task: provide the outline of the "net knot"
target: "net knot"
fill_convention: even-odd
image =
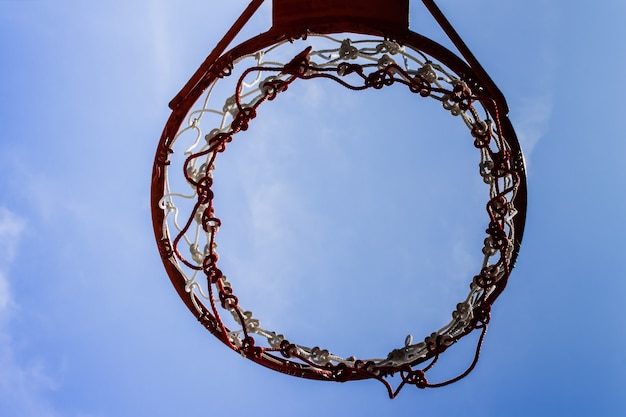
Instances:
[[[396,64],[395,60],[390,57],[389,55],[385,54],[378,60],[378,67],[379,69],[383,69],[391,66],[396,65]]]
[[[240,348],[243,355],[256,358],[260,358],[262,354],[263,350],[261,347],[255,346],[255,340],[252,336],[247,336],[242,340]]]
[[[288,83],[284,81],[273,76],[267,78],[259,84],[259,88],[264,96],[269,100],[275,99],[278,94],[287,90],[288,86]]]
[[[499,269],[497,265],[490,265],[481,269],[480,273],[474,277],[473,282],[479,287],[485,289],[489,288],[495,285],[498,279],[499,275]]]
[[[428,382],[424,371],[420,369],[416,370],[404,371],[402,373],[402,380],[407,384],[414,385],[418,388],[423,389],[428,386]]]
[[[356,73],[361,75],[363,73],[363,69],[361,65],[342,62],[337,67],[337,74],[342,77],[353,73]]]
[[[237,307],[238,303],[238,298],[233,294],[231,288],[227,289],[229,290],[225,289],[219,292],[219,297],[221,304],[222,308],[227,309],[225,310],[232,311]]]
[[[357,48],[351,45],[351,39],[344,39],[341,43],[338,53],[340,58],[345,60],[354,59],[358,57],[359,52]]]
[[[294,344],[285,339],[280,344],[280,354],[286,358],[290,358],[296,356],[297,356],[298,350],[297,346]]]
[[[429,63],[425,63],[424,65],[417,70],[417,75],[424,79],[428,82],[430,83],[434,83],[437,79],[437,74],[434,69],[432,65]]]
[[[436,332],[425,338],[424,342],[429,353],[434,354],[438,354],[444,352],[452,343],[452,339],[448,334],[441,335]]]
[[[503,218],[506,214],[510,212],[510,205],[506,197],[502,195],[499,195],[489,201],[487,205],[488,210],[499,218]]]
[[[457,303],[456,310],[452,314],[453,319],[457,320],[461,324],[465,326],[469,323],[471,316],[471,311],[470,306],[467,302]]]
[[[511,170],[511,153],[507,150],[504,149],[496,153],[493,153],[492,156],[494,166],[491,172],[495,177],[503,177],[507,175]]]
[[[393,84],[395,80],[392,74],[392,67],[385,67],[387,68],[380,69],[369,74],[365,80],[365,86],[369,88],[380,89],[385,86],[389,86]]]
[[[249,122],[257,116],[256,109],[252,107],[246,107],[241,109],[236,115],[233,120],[231,124],[231,129],[234,134],[240,131],[246,131],[249,126]]]
[[[201,205],[205,205],[209,203],[213,199],[214,195],[213,191],[211,189],[213,182],[212,178],[208,176],[205,176],[199,180],[196,189],[198,197],[198,203]]]
[[[384,40],[383,42],[379,43],[376,47],[376,52],[379,53],[385,53],[387,52],[393,55],[400,53],[404,49],[398,43],[388,40]]]
[[[474,328],[484,328],[489,323],[490,319],[491,305],[485,304],[486,305],[481,305],[475,308],[473,312],[475,323]]]
[[[497,222],[491,221],[486,231],[486,232],[492,240],[491,244],[494,249],[502,250],[506,248],[508,244],[508,240],[505,232],[502,226]]]
[[[334,380],[341,382],[345,382],[349,380],[351,373],[348,368],[346,364],[342,362],[340,362],[336,365],[331,364],[333,363],[329,363],[324,367],[332,373]]]
[[[314,347],[311,351],[311,360],[321,365],[326,365],[330,360],[330,354],[328,350],[319,348],[320,347]]]
[[[491,130],[489,124],[483,121],[478,121],[472,125],[471,131],[471,135],[475,138],[474,143],[475,148],[485,148],[489,145],[491,138]]]
[[[432,90],[431,82],[419,74],[410,78],[409,88],[411,92],[415,93],[419,93],[421,97],[426,97],[430,95]]]

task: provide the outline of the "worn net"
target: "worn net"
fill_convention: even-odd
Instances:
[[[515,229],[513,220],[517,213],[513,203],[520,176],[512,160],[510,145],[503,136],[496,102],[473,91],[466,82],[443,65],[421,51],[384,39],[342,39],[329,36],[310,36],[305,39],[282,42],[260,51],[234,59],[222,58],[213,68],[215,80],[191,109],[176,134],[164,142],[156,161],[165,176],[163,194],[158,207],[164,214],[159,244],[164,258],[184,279],[186,292],[199,320],[215,335],[235,351],[255,361],[292,375],[339,381],[373,378],[384,383],[393,398],[406,383],[422,388],[441,386],[461,378],[474,368],[489,320],[491,305],[506,285],[515,251]],[[236,286],[245,286],[245,277],[235,277],[232,283],[218,266],[217,242],[221,219],[214,207],[213,171],[218,157],[241,132],[252,129],[264,103],[276,100],[288,92],[290,84],[324,78],[350,90],[377,90],[399,85],[420,99],[433,100],[466,127],[477,151],[479,173],[488,189],[487,216],[488,225],[482,249],[482,266],[471,281],[469,293],[457,305],[450,322],[415,342],[410,335],[402,345],[376,358],[343,357],[336,355],[326,346],[304,346],[282,334],[279,329],[269,329],[235,294]],[[480,331],[475,357],[467,369],[457,377],[441,383],[430,383],[425,376],[446,349],[474,329]],[[393,375],[400,376],[399,386],[393,391],[388,381]]]

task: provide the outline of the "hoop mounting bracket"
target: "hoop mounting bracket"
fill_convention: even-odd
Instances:
[[[331,24],[338,21],[365,24],[374,24],[392,28],[396,31],[408,30],[409,24],[409,0],[344,0],[340,1],[334,0],[273,0],[273,27],[278,28],[292,28],[296,27],[306,29],[321,25]]]

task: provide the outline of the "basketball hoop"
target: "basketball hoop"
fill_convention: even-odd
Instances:
[[[157,148],[152,177],[152,212],[155,235],[166,270],[178,294],[202,325],[227,346],[250,360],[274,370],[303,378],[341,382],[374,378],[383,383],[392,399],[407,384],[422,388],[445,386],[464,377],[475,367],[490,318],[491,306],[504,289],[518,254],[524,229],[526,205],[526,180],[523,156],[507,114],[508,109],[503,96],[432,1],[422,0],[460,52],[463,59],[442,46],[408,29],[408,0],[273,0],[273,25],[270,30],[244,42],[224,53],[229,43],[263,1],[254,0],[204,63],[170,104],[172,111]],[[213,206],[213,171],[217,158],[241,132],[253,129],[260,121],[265,102],[280,101],[294,83],[320,82],[320,79],[354,91],[403,88],[417,100],[434,101],[468,129],[468,137],[477,149],[479,172],[488,190],[486,235],[482,249],[482,267],[471,280],[468,296],[459,302],[449,323],[417,342],[408,337],[404,344],[378,358],[340,357],[324,347],[301,345],[274,329],[267,329],[235,294],[235,287],[219,268],[216,241],[221,221]],[[450,346],[476,329],[479,333],[475,357],[466,370],[450,380],[434,383],[427,379],[426,374]],[[399,377],[399,385],[393,390],[390,380]]]

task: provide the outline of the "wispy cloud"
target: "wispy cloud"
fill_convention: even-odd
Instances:
[[[508,86],[512,91],[512,97],[510,101],[511,117],[527,160],[530,158],[538,142],[545,136],[549,129],[555,105],[556,85],[559,77],[557,55],[554,38],[550,35],[542,38],[537,38],[537,43],[531,54],[522,55],[521,64],[516,70],[515,78],[511,80]],[[540,5],[536,15],[541,17],[537,23],[547,33],[552,34],[560,18],[549,2],[545,2]],[[542,33],[539,29],[536,33]]]
[[[56,382],[48,374],[43,363],[37,361],[27,364],[22,364],[16,356],[12,339],[5,334],[0,333],[0,367],[2,371],[0,375],[0,412],[7,416],[41,416],[45,417],[59,415],[52,408],[41,392],[55,388]]]
[[[56,384],[53,378],[49,376],[43,363],[37,360],[25,363],[18,359],[14,341],[9,332],[8,326],[11,313],[20,308],[11,291],[10,274],[12,264],[17,254],[19,240],[26,226],[26,221],[6,208],[0,206],[0,370],[0,414],[8,416],[57,416],[40,393],[45,390],[53,389]]]
[[[10,265],[14,259],[17,248],[17,243],[25,225],[25,221],[5,208],[0,207],[0,319],[5,315],[11,303],[11,298],[10,287],[8,277],[8,272]]]
[[[167,17],[168,13],[164,4],[160,1],[153,1],[148,5],[147,12],[149,19],[152,55],[155,64],[153,68],[157,73],[157,92],[164,92],[168,90],[171,81],[172,65],[172,37],[167,23],[168,21]]]
[[[522,98],[518,104],[516,110],[515,124],[520,142],[527,158],[531,155],[535,147],[542,137],[545,136],[553,111],[554,101],[550,93]]]

